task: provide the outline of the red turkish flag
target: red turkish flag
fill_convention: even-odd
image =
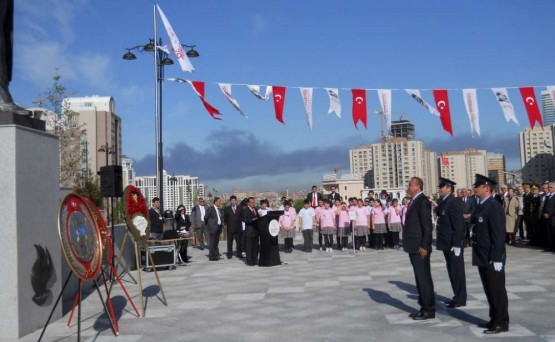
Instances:
[[[362,122],[365,128],[367,128],[367,114],[366,97],[366,93],[365,89],[352,89],[353,104],[352,109],[352,115],[355,127],[358,129],[357,125],[359,121],[363,121]]]
[[[286,91],[286,87],[278,86],[274,86],[272,87],[273,91],[273,96],[275,112],[276,119],[280,122],[284,124],[283,115],[283,111],[285,99]]]
[[[534,88],[532,87],[522,87],[519,88],[528,116],[531,128],[534,128],[536,122],[538,122],[543,129],[543,123],[542,118],[536,98]]]
[[[217,115],[221,115],[219,111],[208,103],[205,99],[205,84],[204,82],[196,81],[187,81],[190,83],[194,90],[200,98],[204,106],[209,113],[213,118],[217,120],[221,120],[221,118],[216,116]]]
[[[443,166],[449,166],[449,161],[446,156],[445,153],[442,153],[441,156],[441,161]]]
[[[448,95],[448,90],[433,90],[433,93],[437,109],[440,113],[440,117],[443,129],[449,133],[453,137],[453,132],[451,122],[449,102]]]

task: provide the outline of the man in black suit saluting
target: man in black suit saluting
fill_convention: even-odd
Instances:
[[[437,218],[437,228],[436,249],[443,251],[445,257],[448,274],[454,294],[453,299],[446,303],[448,308],[452,308],[465,306],[467,297],[464,258],[465,224],[463,216],[464,208],[464,204],[461,198],[454,196],[454,187],[456,183],[448,179],[440,177],[439,184],[439,191],[441,196],[441,200],[436,210]]]
[[[205,217],[204,219],[206,227],[205,229],[209,236],[209,261],[216,261],[220,259],[220,255],[218,246],[219,242],[219,238],[222,231],[223,216],[222,215],[219,208],[222,200],[218,197],[214,198],[213,206],[210,206],[206,211]]]
[[[509,327],[508,300],[505,285],[505,276],[504,267],[506,259],[505,246],[505,217],[503,209],[498,201],[494,200],[492,195],[496,182],[477,173],[474,185],[476,195],[479,199],[479,203],[473,213],[471,220],[473,227],[472,231],[473,253],[472,262],[478,269],[481,280],[490,308],[489,312],[490,322],[477,325],[486,329],[483,334],[495,334],[508,331]]]
[[[430,259],[433,227],[432,222],[431,201],[422,193],[423,185],[423,179],[416,177],[412,177],[409,182],[408,193],[412,198],[406,213],[405,224],[403,231],[403,250],[408,253],[414,271],[416,284],[419,295],[418,303],[421,307],[418,313],[413,313],[408,316],[415,320],[425,320],[435,318],[435,298],[433,281],[431,276]]]

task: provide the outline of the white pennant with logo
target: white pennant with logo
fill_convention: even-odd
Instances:
[[[391,108],[391,90],[389,89],[378,89],[377,91],[384,118],[387,125],[387,127],[388,131],[391,127],[391,117],[392,113]]]
[[[181,68],[184,71],[190,72],[194,71],[194,68],[190,62],[178,38],[168,20],[158,4],[156,4],[157,9],[165,27],[168,37],[170,41],[171,47],[175,54],[177,58]]]
[[[421,105],[425,108],[432,114],[439,117],[440,115],[439,111],[433,106],[431,105],[421,97],[420,91],[417,89],[405,89],[405,91]]]
[[[310,129],[312,129],[313,124],[312,115],[313,117],[312,108],[312,102],[313,88],[300,88],[300,90],[304,106],[307,123]]]
[[[510,101],[508,93],[506,88],[493,88],[491,89],[503,111],[506,122],[512,121],[519,126],[519,123],[515,113],[513,104]]]
[[[472,137],[475,131],[477,135],[480,135],[479,112],[477,100],[476,89],[462,89],[463,97],[465,106],[468,116],[470,124]]]
[[[338,88],[325,88],[328,94],[330,103],[329,107],[328,114],[335,112],[336,116],[341,119],[341,104],[339,96]]]
[[[233,98],[232,93],[232,88],[231,84],[227,83],[218,83],[219,86],[221,90],[226,98],[240,114],[246,118],[248,118],[247,117],[241,109],[236,99]]]
[[[267,100],[269,99],[271,94],[272,94],[272,88],[271,86],[267,86],[266,88],[266,92],[264,96],[261,95],[260,90],[260,86],[258,85],[247,85],[247,88],[258,98],[263,100]]]

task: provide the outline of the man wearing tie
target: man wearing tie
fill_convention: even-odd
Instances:
[[[205,236],[207,239],[207,234],[205,231],[205,225],[204,221],[205,215],[207,208],[205,202],[203,198],[198,198],[198,204],[192,208],[191,218],[192,222],[192,226],[199,244],[199,248],[202,250],[204,249],[205,245]],[[206,241],[206,244],[208,244],[208,241]]]
[[[421,307],[418,313],[412,313],[408,316],[415,320],[426,320],[435,318],[435,298],[433,281],[431,276],[430,259],[433,227],[432,222],[432,217],[431,202],[422,192],[423,186],[423,182],[421,178],[413,177],[409,181],[408,192],[412,198],[406,213],[405,224],[403,231],[403,249],[409,256],[414,272],[416,285],[419,295],[418,302]]]
[[[471,223],[470,221],[472,213],[475,208],[477,203],[475,197],[471,195],[470,189],[463,189],[462,193],[463,209],[463,215],[465,226],[465,233],[466,243],[469,247],[471,245],[470,236],[470,231]]]
[[[460,197],[454,197],[454,187],[456,183],[448,179],[440,177],[439,184],[439,190],[441,197],[438,207],[436,208],[437,220],[437,228],[436,249],[443,251],[445,257],[448,274],[454,295],[451,301],[446,302],[447,308],[453,308],[465,306],[467,298],[464,258],[465,223],[463,216],[463,203]]]
[[[259,245],[259,233],[256,224],[256,220],[258,219],[258,215],[255,206],[255,201],[254,197],[249,197],[247,207],[244,208],[242,212],[242,220],[245,224],[245,229],[244,233],[246,237],[246,264],[249,266],[254,266],[258,263]]]
[[[221,203],[221,199],[219,197],[215,197],[213,206],[210,206],[207,210],[204,218],[205,224],[205,229],[209,236],[209,261],[216,261],[220,259],[220,255],[218,246],[219,242],[219,238],[222,231],[222,224],[223,222],[219,207]]]
[[[311,207],[314,209],[318,206],[318,202],[319,200],[323,200],[323,198],[322,194],[318,192],[318,189],[316,185],[313,185],[311,191],[307,196],[307,198],[310,202],[311,203]]]
[[[341,200],[341,198],[340,194],[336,192],[336,188],[335,186],[331,186],[331,192],[332,193],[328,194],[328,201],[332,202],[330,203],[335,203],[336,200]]]
[[[238,205],[236,196],[234,195],[230,197],[230,205],[225,208],[224,215],[224,220],[226,224],[227,230],[227,258],[230,259],[232,258],[233,245],[233,241],[235,240],[237,255],[238,258],[242,259],[243,246],[242,245],[242,220],[241,207]]]
[[[490,309],[489,311],[490,321],[477,326],[487,329],[482,332],[486,334],[494,334],[509,331],[508,299],[505,284],[505,274],[504,267],[506,262],[505,241],[505,217],[502,206],[492,196],[496,182],[477,173],[474,185],[476,195],[480,201],[472,215],[471,221],[473,225],[473,250],[472,263],[477,267]]]

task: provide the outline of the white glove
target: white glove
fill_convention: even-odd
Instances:
[[[455,256],[458,257],[459,257],[461,252],[461,248],[459,247],[453,247],[452,246],[451,251],[454,252]]]
[[[503,265],[503,263],[501,262],[493,262],[493,264],[495,271],[499,271],[498,272],[502,271]]]

